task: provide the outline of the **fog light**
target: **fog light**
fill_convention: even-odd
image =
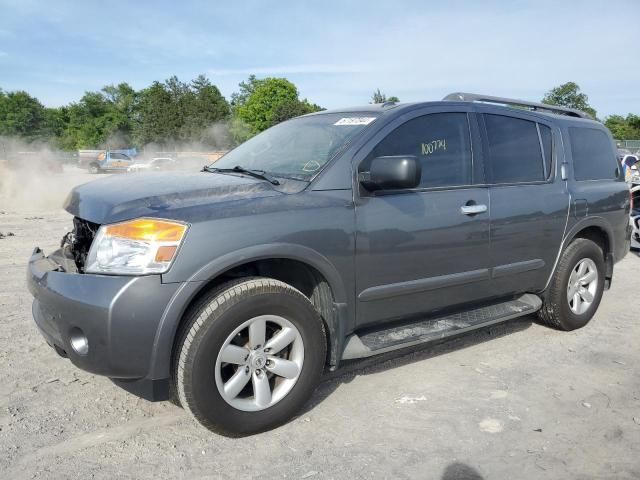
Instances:
[[[77,327],[71,329],[69,340],[72,348],[77,354],[82,355],[87,355],[89,347],[88,340],[81,329]]]

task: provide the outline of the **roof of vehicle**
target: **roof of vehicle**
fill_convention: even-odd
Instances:
[[[384,115],[389,113],[398,114],[402,111],[410,110],[421,107],[449,105],[453,106],[466,105],[473,103],[477,105],[485,105],[514,112],[526,112],[547,117],[555,121],[562,120],[577,124],[586,123],[602,126],[602,124],[593,119],[589,114],[576,109],[521,100],[477,94],[463,93],[459,92],[447,95],[442,101],[433,101],[402,103],[388,102],[381,104],[371,104],[345,108],[326,110],[309,115],[328,114],[367,114]]]

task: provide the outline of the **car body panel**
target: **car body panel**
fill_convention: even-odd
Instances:
[[[144,174],[106,178],[74,188],[64,206],[72,215],[97,224],[109,224],[146,216],[188,222],[189,230],[170,269],[164,274],[134,277],[63,272],[38,252],[29,261],[28,282],[34,297],[34,315],[46,339],[67,350],[69,327],[86,327],[95,362],[78,356],[70,358],[79,367],[115,378],[160,380],[168,378],[176,331],[190,303],[219,276],[240,265],[265,259],[289,259],[306,264],[319,272],[331,287],[338,326],[331,326],[331,366],[338,366],[344,338],[360,328],[377,328],[385,323],[449,308],[485,303],[495,298],[522,293],[544,293],[563,249],[583,228],[596,227],[607,233],[612,260],[621,260],[629,246],[629,196],[624,181],[574,182],[567,127],[605,128],[593,121],[463,102],[434,102],[418,104],[371,106],[341,111],[350,116],[373,111],[378,118],[358,135],[309,182],[283,179],[280,186],[241,174],[201,173]],[[442,112],[467,112],[470,122],[475,174],[473,185],[372,195],[361,190],[357,174],[359,164],[378,141],[403,122],[420,115]],[[478,115],[495,111],[547,124],[554,129],[554,171],[549,181],[526,185],[486,185]],[[487,205],[486,213],[474,216],[461,215],[460,207],[470,200]]]

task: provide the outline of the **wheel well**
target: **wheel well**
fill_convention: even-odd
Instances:
[[[595,226],[590,226],[580,231],[575,235],[573,241],[577,238],[582,238],[590,240],[597,244],[602,250],[605,256],[611,252],[610,247],[610,243],[609,238],[607,234],[602,228]]]
[[[323,321],[325,330],[327,334],[326,338],[327,364],[331,359],[331,345],[336,343],[337,317],[334,305],[334,296],[328,281],[317,269],[301,261],[281,258],[252,261],[233,268],[222,273],[209,281],[191,301],[180,321],[174,339],[172,357],[176,350],[178,340],[191,306],[195,305],[202,297],[212,290],[229,281],[245,277],[252,277],[257,276],[270,278],[284,282],[297,289],[307,297],[318,312]]]

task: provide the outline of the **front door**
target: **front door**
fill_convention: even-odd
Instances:
[[[472,152],[472,130],[468,112],[461,110],[424,114],[417,113],[399,120],[382,131],[374,141],[375,147],[356,158],[358,171],[366,171],[370,160],[378,156],[399,155],[415,155],[420,159],[422,170],[421,185],[415,189],[370,193],[360,187],[356,195],[356,275],[357,319],[359,327],[431,312],[436,310],[482,299],[490,296],[489,253],[489,234],[490,218],[488,189],[483,186],[482,170]]]

